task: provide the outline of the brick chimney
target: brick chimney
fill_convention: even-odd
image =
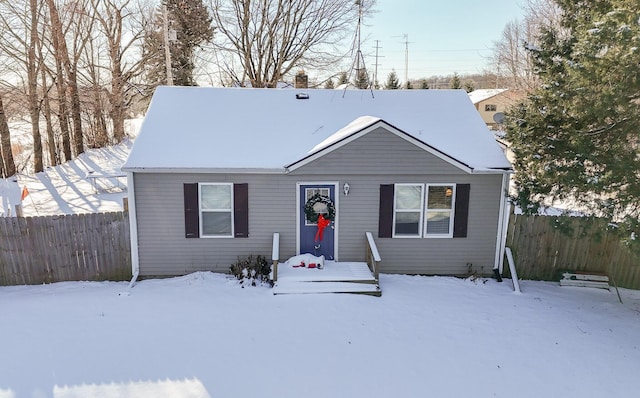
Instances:
[[[308,77],[305,73],[304,70],[300,70],[295,76],[294,81],[294,88],[299,89],[307,89],[308,87]]]

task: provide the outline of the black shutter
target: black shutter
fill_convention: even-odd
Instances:
[[[462,238],[467,237],[467,231],[469,204],[470,184],[456,184],[456,196],[453,238]]]
[[[198,187],[198,183],[184,183],[184,202],[185,224],[185,238],[199,238],[199,208]]]
[[[384,184],[380,186],[380,193],[379,216],[379,225],[378,238],[391,238],[392,236],[393,225],[394,185],[392,184]]]
[[[249,234],[248,217],[248,184],[245,183],[241,184],[234,184],[234,237],[239,238],[248,238]]]

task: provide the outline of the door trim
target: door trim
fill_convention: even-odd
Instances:
[[[296,198],[296,255],[300,255],[300,233],[301,235],[300,226],[301,222],[300,218],[301,206],[300,200],[301,192],[301,186],[306,185],[330,185],[334,186],[335,199],[334,203],[336,210],[334,225],[334,260],[338,262],[339,256],[339,217],[340,212],[339,201],[340,194],[339,187],[339,181],[301,181],[296,183],[296,191],[295,189]]]

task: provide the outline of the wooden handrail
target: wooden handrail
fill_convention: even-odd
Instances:
[[[379,263],[382,261],[375,242],[373,236],[371,232],[365,232],[367,244],[366,251],[366,261],[368,265],[376,280],[380,279],[379,278]]]
[[[277,272],[279,257],[279,239],[280,235],[277,232],[273,234],[272,255],[272,281],[275,282],[277,281]]]

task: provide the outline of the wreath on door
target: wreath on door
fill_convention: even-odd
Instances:
[[[305,215],[307,220],[317,224],[319,215],[323,215],[324,220],[333,221],[335,218],[335,206],[329,197],[316,193],[310,198],[306,201],[304,208]]]

